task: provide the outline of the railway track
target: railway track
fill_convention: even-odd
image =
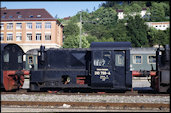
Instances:
[[[164,93],[156,93],[152,91],[145,91],[147,92],[139,91],[141,92],[137,91],[128,91],[123,93],[117,92],[108,93],[104,92],[90,92],[92,93],[86,92],[75,92],[69,93],[71,92],[66,92],[50,91],[34,92],[29,92],[26,90],[21,90],[17,91],[9,92],[4,91],[0,93],[3,94],[25,94],[29,95],[40,94],[48,94],[63,95],[110,95],[114,96],[112,95],[127,96],[170,96],[170,94]]]
[[[1,105],[5,105],[10,106],[10,105],[27,106],[53,106],[58,107],[62,106],[63,108],[67,108],[82,107],[93,108],[98,107],[102,107],[108,109],[116,108],[123,109],[150,109],[148,108],[152,109],[156,108],[160,110],[165,109],[170,109],[170,104],[156,103],[109,103],[93,102],[44,102],[36,101],[38,102],[28,101],[1,101]]]

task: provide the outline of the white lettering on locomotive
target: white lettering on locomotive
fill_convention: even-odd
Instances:
[[[102,81],[106,81],[104,80],[109,79],[109,75],[111,75],[111,72],[107,69],[96,69],[96,71],[94,71],[94,75],[96,76],[100,76],[100,78]]]

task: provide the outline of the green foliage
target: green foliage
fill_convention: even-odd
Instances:
[[[149,45],[152,46],[157,44],[157,38],[156,38],[158,30],[154,28],[150,28],[147,32],[147,37],[149,41]]]
[[[161,30],[157,30],[153,28],[150,28],[148,31],[148,35],[147,36],[149,41],[149,45],[151,46],[160,44],[161,45],[169,44],[170,36],[170,28],[168,28],[168,29],[163,31]]]
[[[79,48],[80,38],[79,36],[71,35],[69,35],[64,41],[63,48]],[[82,36],[82,48],[89,48],[90,45],[88,41],[85,36]]]
[[[147,34],[146,34],[148,26],[145,24],[144,25],[144,21],[141,17],[140,19],[140,16],[135,16],[135,18],[131,17],[129,18],[127,28],[128,32],[128,36],[131,37],[131,42],[133,47],[138,47],[145,46],[143,47],[148,46]]]
[[[75,36],[79,34],[79,28],[77,24],[70,22],[69,21],[68,25],[65,26],[63,30],[64,36],[67,37],[71,35],[75,35]]]
[[[98,40],[96,36],[88,35],[86,38],[89,43],[90,45],[91,43],[92,42],[98,42]]]
[[[152,2],[151,11],[150,9],[151,15],[151,21],[162,21],[165,17],[165,13],[164,8],[162,3],[160,3]]]
[[[169,41],[170,37],[169,33],[170,32],[166,31],[158,30],[156,38],[158,39],[157,42],[158,44],[162,45],[169,44]],[[165,32],[169,32],[167,33]]]
[[[142,9],[142,7],[135,3],[133,3],[130,7],[130,11],[133,12],[140,12]]]
[[[86,36],[82,36],[83,48],[85,48],[89,47],[90,43],[93,42],[102,42],[125,41],[129,41],[131,42],[133,47],[145,47],[152,46],[158,44],[168,44],[170,39],[170,29],[168,29],[164,31],[157,30],[152,28],[148,28],[146,24],[145,25],[145,21],[169,21],[170,19],[165,17],[170,17],[170,6],[168,1],[114,1],[107,1],[101,5],[100,8],[90,13],[87,9],[85,11],[79,12],[68,21],[64,27],[64,34],[65,38],[64,43],[64,48],[79,48],[79,27],[77,23],[81,22],[80,21],[80,15],[81,13],[82,21],[82,33],[87,35]],[[127,14],[136,13],[140,13],[143,7],[147,9],[147,13],[151,13],[151,15],[145,18],[141,18],[138,15],[133,17],[129,15]],[[116,9],[122,9],[124,10],[124,14],[128,15],[125,19],[121,20],[117,20],[117,14]],[[62,22],[65,20],[59,20]]]
[[[114,39],[112,37],[108,38],[102,37],[103,38],[99,39],[99,42],[114,42]]]
[[[117,20],[117,15],[116,11],[111,8],[107,8],[101,7],[93,13],[92,14],[91,18],[92,20],[93,21],[97,23],[95,24],[104,25],[115,24]]]
[[[114,34],[114,40],[117,41],[131,41],[130,37],[127,36],[128,33],[126,27],[124,23],[120,22],[121,23],[118,23],[116,27],[112,30]]]

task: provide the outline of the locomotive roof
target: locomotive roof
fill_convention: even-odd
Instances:
[[[131,43],[129,42],[92,42],[90,48],[111,48],[109,49],[113,48],[118,49],[120,48],[129,49],[131,48]]]
[[[5,46],[9,44],[5,43],[2,43],[0,44],[1,46],[1,53],[3,51]]]

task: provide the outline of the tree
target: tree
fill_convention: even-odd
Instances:
[[[161,45],[169,44],[170,34],[170,28],[168,28],[168,29],[163,31],[161,30],[156,30],[155,28],[151,28],[149,29],[147,34],[149,34],[147,36],[149,41],[149,45],[151,46],[160,44]]]
[[[113,37],[109,37],[107,38],[103,37],[98,41],[101,42],[114,42],[114,41]]]
[[[165,11],[162,3],[160,3],[152,2],[151,11],[150,9],[151,16],[151,20],[154,21],[163,21],[163,20],[165,17]]]
[[[153,28],[150,28],[147,32],[147,38],[150,46],[153,46],[159,43],[156,41],[159,40],[155,37],[157,37],[157,31],[158,33],[157,29]]]
[[[131,41],[130,37],[127,36],[127,30],[125,25],[123,24],[125,23],[120,23],[122,22],[118,23],[114,30],[112,31],[114,34],[114,40],[117,41]]]
[[[79,33],[79,28],[77,24],[70,22],[69,21],[68,25],[65,26],[63,30],[64,36],[67,37],[70,35],[75,35],[76,37]]]
[[[148,46],[147,33],[147,29],[148,27],[145,23],[144,25],[144,20],[142,18],[141,19],[139,15],[136,15],[135,18],[131,17],[129,17],[127,24],[127,26],[128,36],[131,37],[131,42],[134,47]]]
[[[89,43],[91,44],[91,42],[98,42],[98,41],[97,37],[90,35],[89,34],[86,38]]]
[[[133,12],[140,12],[142,10],[141,5],[140,7],[137,3],[133,3],[130,7],[130,11]]]
[[[80,39],[79,35],[77,36],[73,35],[69,35],[64,41],[63,48],[79,48]],[[82,36],[82,48],[89,48],[90,45],[85,36]]]
[[[156,37],[157,39],[157,43],[161,45],[165,45],[170,43],[169,42],[170,37],[169,32],[170,32],[169,29],[165,31],[160,30],[159,29]]]

